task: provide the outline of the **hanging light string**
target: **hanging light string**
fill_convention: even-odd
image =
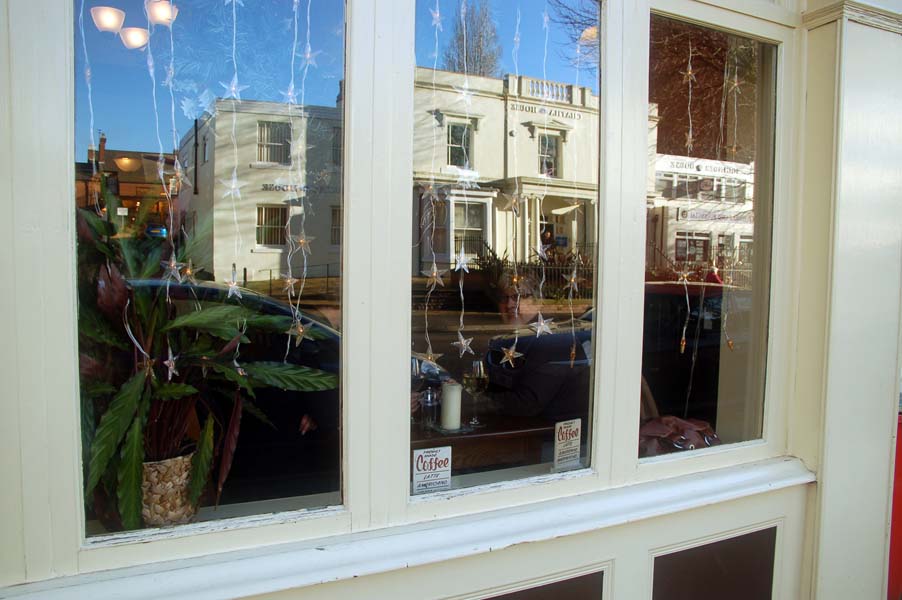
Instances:
[[[431,267],[427,270],[421,271],[427,278],[427,289],[424,308],[424,336],[426,347],[425,353],[421,355],[425,361],[434,363],[438,357],[433,350],[429,330],[429,308],[432,295],[436,287],[441,281],[441,273],[438,268],[434,244],[435,240],[436,218],[436,206],[438,199],[438,192],[435,176],[439,127],[443,121],[439,121],[438,114],[436,73],[438,68],[439,38],[439,32],[443,30],[441,22],[440,1],[436,0],[434,9],[430,9],[432,20],[434,45],[433,50],[433,63],[431,87],[431,101],[433,109],[433,116],[436,120],[432,135],[431,166],[428,183],[421,196],[423,214],[420,220],[421,238],[427,242],[431,258]]]
[[[123,324],[127,335],[138,352],[145,357],[146,360],[152,362],[153,359],[137,340],[133,333],[128,320],[128,309],[130,305],[130,298],[127,298],[126,303],[123,309]]]
[[[94,131],[94,114],[92,80],[92,72],[91,65],[86,43],[84,24],[84,15],[85,5],[84,0],[81,0],[78,23],[85,63],[83,74],[87,90],[87,102],[89,113],[89,129],[90,147],[93,151],[90,162],[92,170],[92,182],[97,178],[97,163],[98,151],[95,144]],[[96,188],[89,191],[93,198],[93,204],[96,213],[99,217],[102,213],[99,201],[99,192]]]
[[[688,84],[688,101],[687,105],[688,125],[688,130],[685,144],[687,155],[692,152],[694,143],[694,135],[692,115],[692,101],[693,83],[697,80],[692,65],[692,61],[693,51],[691,39],[689,40],[689,54],[688,58],[687,69],[683,74],[683,83]]]
[[[513,290],[516,296],[514,310],[514,314],[518,317],[520,312],[521,292],[520,279],[518,271],[519,249],[519,231],[521,223],[521,212],[524,208],[520,189],[519,178],[515,178],[515,189],[509,204],[512,217],[512,236],[511,240],[512,258],[512,274],[511,281]],[[513,40],[512,56],[517,84],[520,82],[519,53],[521,38],[520,28],[521,20],[521,13],[518,5],[516,20],[516,27]],[[513,146],[513,173],[519,173],[518,158],[518,144],[515,139]],[[519,336],[519,327],[514,330],[514,350]]]

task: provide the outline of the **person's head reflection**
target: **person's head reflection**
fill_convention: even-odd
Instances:
[[[531,322],[537,315],[539,308],[535,295],[537,291],[535,283],[531,278],[519,274],[505,273],[499,280],[497,288],[498,292],[498,307],[502,322],[506,324],[514,324],[519,325]]]

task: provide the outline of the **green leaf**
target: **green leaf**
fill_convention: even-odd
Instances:
[[[161,265],[162,245],[158,245],[150,250],[147,254],[144,264],[140,267],[139,276],[142,279],[146,279],[151,277],[161,270]]]
[[[251,378],[266,385],[287,390],[307,392],[312,391],[323,391],[338,388],[338,377],[334,374],[304,366],[295,365],[278,362],[271,362],[263,361],[244,364],[244,368]]]
[[[154,390],[154,397],[161,400],[174,400],[200,393],[193,385],[181,383],[164,383]]]
[[[82,393],[86,398],[96,398],[109,395],[116,392],[116,388],[112,384],[105,382],[92,382],[90,383],[83,383],[81,387]]]
[[[233,339],[239,332],[237,324],[254,315],[242,306],[221,305],[207,308],[197,311],[188,312],[177,317],[168,323],[162,330],[167,331],[180,328],[191,328],[204,331],[222,339],[229,341]],[[243,336],[242,343],[249,342],[248,337]]]
[[[243,403],[243,410],[263,423],[276,430],[277,428],[261,409],[246,399]]]
[[[78,313],[79,317],[79,333],[82,335],[95,342],[121,349],[128,349],[128,344],[110,324],[105,318],[92,308],[82,305],[79,309]]]
[[[119,512],[125,529],[139,529],[142,524],[142,465],[144,460],[143,427],[143,414],[138,414],[134,418],[121,450],[121,460],[119,464],[117,492]]]
[[[93,211],[79,208],[77,209],[79,214],[85,221],[88,226],[97,238],[102,238],[112,234],[112,228],[109,223],[101,218]]]
[[[236,383],[238,386],[246,390],[251,397],[255,397],[254,389],[249,377],[245,375],[241,375],[234,367],[215,362],[211,362],[207,364],[215,371],[224,376],[226,380]]]
[[[292,320],[290,316],[268,315],[250,315],[246,317],[248,327],[274,331],[279,332],[286,332],[292,324]]]
[[[106,470],[111,458],[116,452],[123,437],[128,429],[140,401],[145,382],[145,374],[143,371],[136,374],[123,385],[112,401],[106,413],[102,416],[91,446],[90,461],[85,492],[86,496],[90,495]]]
[[[188,490],[189,500],[190,504],[196,504],[202,492],[207,480],[213,457],[213,439],[214,435],[213,422],[213,418],[210,414],[207,419],[199,440],[197,449],[192,459],[192,466],[191,477]]]

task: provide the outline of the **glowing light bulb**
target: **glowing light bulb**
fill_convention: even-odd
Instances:
[[[169,26],[176,20],[178,13],[178,7],[174,5],[168,0],[145,0],[145,8],[149,21],[156,25]]]
[[[91,7],[92,18],[97,29],[104,32],[118,33],[122,27],[125,17],[125,12],[115,8],[103,6]]]
[[[129,27],[127,28],[122,28],[119,33],[123,43],[128,49],[140,49],[147,45],[149,38],[149,33],[147,29],[135,27]]]

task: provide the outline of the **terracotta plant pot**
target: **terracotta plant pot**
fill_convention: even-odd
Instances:
[[[189,502],[188,487],[191,476],[191,463],[194,452],[188,455],[143,464],[142,491],[142,516],[146,526],[165,526],[190,522],[196,513],[196,506]]]

